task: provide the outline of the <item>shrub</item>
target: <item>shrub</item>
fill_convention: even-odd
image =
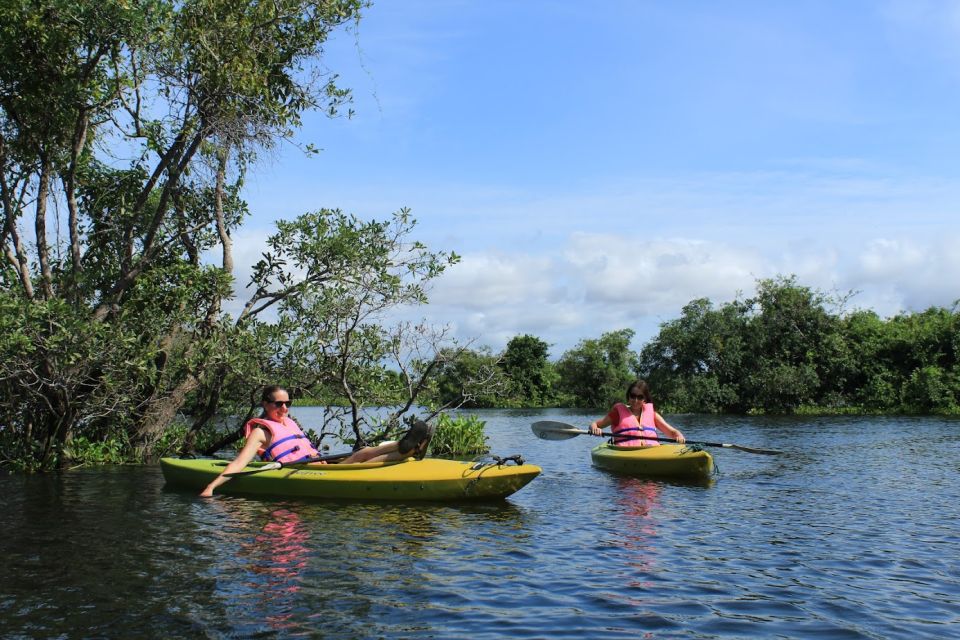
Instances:
[[[431,443],[430,452],[437,457],[464,457],[487,453],[489,449],[486,442],[487,438],[484,432],[485,422],[474,416],[457,415],[452,417],[448,414],[440,414],[437,419],[436,429]]]

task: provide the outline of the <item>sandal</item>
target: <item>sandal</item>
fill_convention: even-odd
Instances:
[[[408,456],[416,456],[418,460],[423,458],[434,433],[435,427],[428,424],[421,420],[416,420],[410,430],[398,441],[398,450],[401,455]]]

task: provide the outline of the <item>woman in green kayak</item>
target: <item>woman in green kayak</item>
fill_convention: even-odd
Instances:
[[[212,496],[215,489],[231,479],[228,474],[240,471],[258,455],[265,461],[287,463],[306,462],[321,456],[301,429],[288,415],[292,403],[287,390],[280,386],[269,386],[264,389],[261,400],[263,410],[261,415],[248,421],[244,426],[245,444],[236,457],[224,469],[222,473],[209,483],[200,495],[206,497]],[[399,441],[390,441],[355,451],[339,464],[392,461],[414,456],[422,457],[425,453],[434,429],[419,419]]]
[[[613,435],[613,444],[619,446],[646,447],[659,445],[657,430],[664,432],[679,443],[684,443],[685,439],[682,433],[665,421],[659,413],[655,411],[648,384],[643,380],[636,380],[628,387],[626,397],[628,404],[618,403],[602,418],[590,424],[590,432],[599,436],[602,428],[610,424]]]

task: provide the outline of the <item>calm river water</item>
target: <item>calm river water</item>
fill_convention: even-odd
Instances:
[[[589,449],[599,441],[585,436],[565,441],[537,441],[528,425],[538,419],[562,420],[583,427],[593,415],[559,411],[481,411],[494,455],[520,454],[544,469],[543,475],[504,502],[468,505],[355,504],[221,496],[209,501],[165,486],[158,467],[85,469],[53,477],[0,476],[0,634],[5,638],[576,638],[960,638],[960,421],[944,419],[821,418],[791,419],[667,416],[688,438],[783,450],[781,457],[763,456],[727,449],[712,449],[721,474],[706,486],[615,477],[590,467]],[[309,408],[293,411],[309,426]]]

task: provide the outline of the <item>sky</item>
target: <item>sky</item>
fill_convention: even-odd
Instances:
[[[453,251],[462,256],[430,289],[430,305],[415,312],[436,324],[449,324],[456,337],[499,351],[516,335],[532,334],[550,344],[550,358],[609,331],[631,328],[638,350],[693,299],[707,297],[717,306],[753,292],[759,279],[795,275],[799,284],[826,292],[855,293],[847,308],[873,309],[882,316],[954,305],[960,289],[960,2],[943,0],[727,0],[614,0],[594,5],[576,0],[382,0],[369,8],[357,27],[333,35],[323,61],[354,94],[352,119],[309,114],[296,142],[321,147],[319,156],[306,156],[293,144],[282,144],[261,160],[244,190],[253,215],[235,240],[240,282],[261,251],[275,220],[326,207],[381,221],[406,206],[418,222],[412,236],[436,251]]]

